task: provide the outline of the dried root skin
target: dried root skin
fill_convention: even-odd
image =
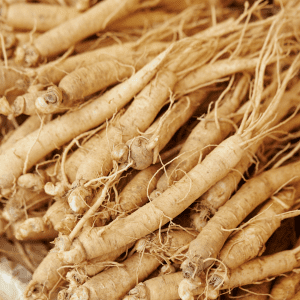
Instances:
[[[82,292],[90,296],[82,299],[93,300],[99,299],[99,298],[108,300],[119,299],[127,293],[132,288],[133,288],[137,281],[141,281],[148,277],[160,264],[160,260],[153,255],[145,254],[141,255],[136,253],[122,263],[123,267],[116,266],[111,268],[106,271],[102,272],[95,276],[78,289],[73,291],[72,300],[81,299]],[[100,281],[103,285],[102,286],[98,285]],[[118,289],[113,288],[118,285]]]
[[[292,298],[300,288],[300,274],[297,272],[292,272],[285,274],[288,276],[279,276],[275,281],[270,294],[276,300],[288,300],[292,299]]]
[[[15,29],[22,30],[27,30],[29,31],[34,29],[38,31],[45,31],[49,30],[54,27],[69,19],[73,18],[79,14],[76,9],[66,6],[53,5],[37,3],[15,3],[8,6],[6,11],[5,18],[7,24]]]
[[[262,254],[265,249],[265,244],[269,238],[274,233],[276,229],[280,227],[282,218],[276,215],[286,212],[292,206],[295,198],[295,194],[293,189],[287,189],[277,194],[275,199],[270,200],[257,212],[258,220],[254,220],[249,225],[242,229],[226,242],[219,254],[219,258],[229,269],[234,269],[253,258]]]
[[[139,172],[125,187],[119,196],[119,206],[121,210],[125,212],[129,212],[134,209],[143,205],[148,201],[148,193],[150,194],[154,189],[161,172],[157,172],[160,166],[161,165],[155,165],[147,168]]]
[[[63,276],[67,273],[68,268],[61,268],[65,265],[58,256],[55,248],[48,253],[48,254],[35,271],[32,280],[27,287],[25,291],[24,296],[25,300],[44,300],[48,299],[48,293],[58,282],[61,278]]]
[[[294,250],[287,250],[271,255],[259,257],[247,262],[241,266],[231,272],[228,280],[225,279],[224,283],[221,287],[221,289],[225,289],[232,288],[239,286],[243,286],[249,284],[271,277],[275,277],[281,274],[292,271],[296,267],[298,262],[296,258]]]

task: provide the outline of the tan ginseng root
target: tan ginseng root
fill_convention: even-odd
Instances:
[[[29,284],[24,292],[24,296],[25,300],[49,300],[49,293],[61,282],[62,278],[66,275],[69,270],[71,266],[66,264],[58,257],[58,253],[56,248],[50,250],[46,257],[40,264],[35,271]],[[81,265],[87,265],[93,268],[92,264],[96,261],[97,263],[104,262],[109,262],[113,261],[123,253],[127,251],[132,245],[131,243],[128,247],[124,246],[120,249],[111,252],[101,258],[99,257],[95,260],[91,262],[85,262]],[[86,230],[90,230],[90,228],[86,228]]]
[[[282,251],[274,254],[263,256],[250,260],[226,275],[220,272],[219,276],[225,280],[217,283],[210,282],[215,286],[220,286],[220,289],[230,289],[236,287],[254,283],[259,281],[278,276],[281,274],[286,273],[291,271],[299,266],[299,261],[300,257],[299,252],[300,248],[298,247],[291,250]],[[219,271],[211,270],[211,272],[214,276]]]
[[[74,55],[69,57],[65,57],[64,59],[60,58],[56,60],[40,66],[34,70],[34,74],[33,75],[38,83],[45,84],[58,84],[63,77],[72,72],[76,69],[102,61],[109,59],[115,59],[122,62],[122,57],[124,57],[124,53],[130,56],[136,53],[140,53],[141,57],[144,53],[148,53],[148,55],[153,55],[158,54],[156,49],[161,49],[165,44],[165,49],[171,43],[156,42],[146,45],[135,46],[135,43],[131,42],[125,42],[127,43],[116,44],[104,47],[94,50]]]
[[[270,293],[272,299],[277,300],[288,300],[292,299],[295,295],[300,289],[300,275],[297,269],[295,269],[295,270],[286,274],[278,276],[275,280]],[[300,240],[299,238],[293,248],[297,248],[300,244]],[[299,267],[300,265],[299,263],[297,267]]]
[[[71,213],[71,211],[68,204],[65,200],[61,199],[53,203],[48,209],[43,217],[35,217],[29,218],[22,222],[18,224],[18,226],[14,228],[15,233],[15,237],[19,240],[25,239],[29,236],[31,237],[42,232],[50,231],[53,229],[64,234],[70,233],[75,226],[77,221],[75,215],[72,221],[69,217],[69,223],[67,223],[65,219],[65,215]]]
[[[113,166],[113,158],[111,154],[116,145],[126,142],[139,134],[139,131],[145,131],[151,124],[162,107],[170,96],[170,94],[177,80],[176,75],[172,72],[168,70],[160,70],[157,75],[135,98],[124,114],[120,116],[118,120],[113,124],[99,134],[101,135],[94,137],[98,139],[98,145],[88,153],[83,163],[79,167],[76,174],[76,179],[73,185],[74,188],[68,199],[71,208],[75,213],[82,209],[82,199],[86,197],[90,197],[91,192],[91,188],[87,185],[89,180],[93,180],[99,177],[106,176],[111,170]]]
[[[249,220],[249,224],[245,226],[247,223],[229,239],[226,242],[219,254],[218,257],[227,268],[234,269],[251,259],[261,255],[265,249],[265,244],[269,238],[281,224],[281,221],[286,218],[297,216],[300,212],[298,211],[289,211],[300,194],[300,190],[299,185],[288,187],[270,198],[258,212],[256,216]]]
[[[253,156],[262,144],[270,144],[280,133],[280,136],[289,136],[289,133],[298,128],[300,123],[300,117],[296,115],[295,117],[290,118],[277,128],[276,131],[263,139],[250,146],[247,152],[234,169],[225,177],[218,182],[199,198],[198,203],[196,203],[196,212],[191,213],[192,224],[199,232],[204,227],[209,219],[231,196],[236,190],[238,185],[244,174],[253,163]],[[273,119],[267,126],[270,127],[278,124],[287,114],[292,108],[298,105],[298,98],[296,92],[298,89],[297,84],[284,94],[286,106],[282,106],[280,110],[276,114]],[[265,94],[267,95],[267,90]]]
[[[116,200],[117,208],[120,212],[124,212],[129,213],[148,202],[148,196],[154,189],[157,183],[158,179],[161,175],[161,171],[159,171],[162,165],[158,164],[149,167],[141,171],[131,179],[118,196]]]
[[[43,192],[39,193],[35,192],[22,188],[18,187],[16,191],[10,196],[3,210],[2,216],[9,222],[11,223],[15,222],[20,219],[25,215],[27,210],[30,209],[41,206],[48,202],[51,197]]]
[[[36,115],[33,116],[31,116],[26,120],[15,130],[6,138],[5,136],[3,141],[2,142],[0,148],[0,153],[4,152],[8,149],[12,148],[16,142],[32,132],[36,130],[40,127],[41,123],[41,119]]]
[[[206,116],[193,130],[185,142],[179,154],[179,157],[176,159],[168,166],[166,171],[159,180],[157,186],[155,194],[163,192],[176,181],[179,180],[198,163],[200,156],[204,158],[213,148],[208,146],[218,144],[225,139],[234,128],[231,123],[226,120],[227,115],[238,109],[248,90],[249,82],[249,76],[245,75],[236,83],[233,91],[225,96],[225,98],[221,104],[210,112]],[[222,123],[222,117],[224,120]]]
[[[123,298],[123,300],[162,300],[160,299],[169,300],[176,300],[180,298],[179,295],[178,290],[180,282],[184,279],[181,271],[171,274],[163,275],[152,278],[140,283],[135,287],[129,291],[128,295]],[[204,296],[206,296],[210,299],[217,299],[218,294],[207,286],[205,280],[205,276],[202,276],[200,280],[201,282],[193,292],[193,296],[203,296],[196,299],[204,299]]]
[[[27,30],[46,31],[51,29],[70,19],[71,19],[79,15],[78,11],[74,8],[58,5],[53,5],[38,3],[17,3],[9,5],[5,5],[5,3],[2,3],[1,8],[1,17],[3,17],[6,24],[14,28],[14,30]]]
[[[169,230],[166,232],[162,232],[154,233],[138,241],[127,259],[123,261],[121,266],[115,266],[95,276],[79,287],[73,290],[70,290],[70,298],[58,298],[59,300],[68,299],[72,300],[81,299],[81,300],[106,299],[114,300],[119,299],[124,295],[139,282],[147,278],[164,260],[168,262],[177,251],[191,242],[195,238],[195,234],[182,230]],[[135,249],[138,253],[132,254]],[[176,255],[172,258],[175,259]]]
[[[133,14],[110,25],[108,25],[107,30],[110,31],[121,31],[128,28],[136,29],[138,28],[143,29],[147,28],[147,29],[159,26],[159,24],[165,22],[165,21],[170,19],[176,15],[175,13],[164,11],[166,10],[160,9],[156,9],[154,10],[150,10],[138,11]]]
[[[8,91],[13,90],[16,94],[19,93],[25,92],[29,86],[30,80],[28,76],[26,75],[24,71],[15,69],[16,68],[0,66],[0,100]],[[1,110],[0,113],[2,113]]]
[[[69,236],[61,236],[62,242],[58,245],[63,251],[59,254],[62,259],[71,263],[75,260],[78,262],[99,256],[127,244],[134,239],[138,239],[155,230],[174,218],[189,206],[215,183],[222,178],[238,163],[245,152],[245,147],[249,138],[249,132],[245,129],[244,134],[238,133],[226,139],[218,146],[199,164],[191,170],[188,174],[158,197],[123,219],[116,220],[105,228],[94,228],[87,232],[81,234],[72,242],[79,231],[80,227],[75,228]],[[265,121],[270,119],[280,100],[284,89],[289,79],[288,75],[273,101],[273,105],[264,116],[266,117]],[[288,71],[293,72],[296,61]],[[254,121],[255,125],[264,125],[264,123]],[[94,241],[92,248],[88,243],[91,239]],[[289,176],[294,175],[289,169]],[[281,176],[282,184],[286,182]],[[90,209],[85,215],[89,214]],[[136,227],[134,224],[140,224]],[[146,222],[145,226],[141,225]],[[255,114],[255,110],[251,113]]]
[[[267,171],[247,181],[236,193],[231,199],[226,202],[207,223],[198,236],[196,240],[191,243],[186,260],[181,266],[185,277],[192,281],[195,278],[205,269],[213,263],[219,252],[230,234],[232,229],[235,229],[252,210],[269,197],[278,189],[289,182],[297,180],[297,174],[300,163],[298,162],[282,167]]]
[[[140,170],[144,169],[158,161],[158,157],[160,152],[170,140],[178,129],[184,125],[190,118],[198,107],[205,101],[208,94],[207,90],[199,90],[182,98],[168,109],[158,122],[150,126],[145,133],[127,142],[129,149],[128,161],[133,163],[132,167],[135,169]],[[112,155],[117,157],[113,151]]]
[[[186,261],[181,265],[184,276],[188,279],[183,282],[181,288],[184,293],[188,293],[189,286],[189,282],[194,282],[201,273],[214,262],[219,252],[230,234],[231,230],[237,227],[250,212],[257,206],[273,194],[279,188],[291,180],[295,179],[296,173],[292,173],[291,167],[300,165],[296,163],[280,168],[266,172],[248,181],[230,200],[226,202],[210,220],[197,237],[190,245]],[[271,121],[275,112],[274,108],[278,106],[286,88],[288,82],[292,77],[294,67],[298,64],[298,57],[293,63],[289,71],[293,71],[282,80],[286,83],[280,86],[267,109],[262,113],[262,117],[258,119],[250,130],[252,136],[258,138],[267,123]],[[261,62],[256,69],[257,75],[255,79],[255,88],[250,100],[256,103],[254,107],[260,102],[263,89],[262,83],[265,70],[269,56],[270,46],[265,50],[263,46]],[[252,123],[258,116],[258,111],[253,111],[249,117]],[[274,21],[269,32],[268,36],[276,26]],[[246,123],[242,121],[238,134]],[[245,134],[248,129],[244,129]],[[276,174],[274,178],[272,174]],[[251,193],[254,196],[250,197]]]
[[[13,47],[16,45],[17,41],[17,40],[14,33],[10,31],[6,30],[3,29],[1,32],[2,37],[1,40],[3,37],[3,42],[4,46],[1,45],[0,50],[0,58],[4,58],[6,59],[11,57],[13,53]],[[1,43],[2,45],[2,42]]]
[[[16,52],[20,55],[15,59],[19,60],[23,60],[30,66],[35,64],[41,59],[57,55],[68,49],[76,43],[106,28],[108,24],[110,24],[130,14],[137,10],[148,7],[152,7],[158,4],[161,0],[125,0],[114,0],[106,1],[108,0],[100,2],[85,12],[72,19],[66,21],[41,35],[30,44],[26,44],[21,48],[17,48]]]
[[[60,117],[46,124],[40,129],[28,135],[16,143],[12,149],[0,155],[0,189],[11,187],[17,178],[25,171],[29,169],[50,152],[60,147],[80,134],[103,123],[107,119],[111,117],[131,100],[151,79],[155,75],[161,64],[171,49],[168,48],[148,64],[127,80],[116,86],[80,109]]]
[[[128,55],[117,58],[108,59],[91,64],[77,69],[64,77],[60,82],[58,86],[52,86],[48,87],[47,91],[37,97],[35,103],[36,108],[43,113],[54,113],[71,108],[83,102],[84,98],[104,89],[129,77],[148,63],[159,53],[165,49],[165,44],[162,44],[160,48],[158,43],[153,50],[151,46],[144,53],[138,52],[129,53]]]

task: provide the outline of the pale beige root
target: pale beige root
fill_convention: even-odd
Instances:
[[[258,284],[253,284],[244,286],[240,289],[237,291],[236,296],[237,296],[242,300],[265,300],[269,299],[269,293],[271,288],[272,282],[273,281],[268,281]]]
[[[66,21],[65,22],[46,32],[33,41],[32,45],[28,44],[23,46],[25,53],[24,60],[27,65],[34,65],[40,58],[52,57],[68,49],[76,43],[106,28],[108,24],[128,15],[136,10],[147,7],[155,6],[160,0],[152,1],[148,1],[130,0],[123,1],[117,0],[112,1],[102,1],[97,4],[85,12],[74,18]],[[85,27],[85,31],[81,29]]]
[[[134,28],[132,29],[141,28],[149,28],[159,25],[159,23],[162,23],[170,18],[175,16],[175,13],[169,12],[164,11],[166,10],[159,9],[155,9],[157,10],[152,10],[138,11],[133,14],[110,25],[108,25],[107,30],[110,31],[121,31],[128,28]]]
[[[253,162],[253,156],[262,144],[267,144],[273,141],[272,137],[267,136],[262,140],[260,140],[248,148],[247,153],[245,153],[243,158],[231,172],[200,197],[198,207],[200,211],[192,214],[191,216],[196,227],[200,231],[206,224],[209,219],[231,196],[235,192],[240,181],[245,173]],[[284,94],[285,104],[280,106],[280,110],[276,114],[271,122],[266,126],[269,128],[278,124],[282,119],[293,107],[297,105],[297,100],[295,101],[293,96],[292,96],[289,91]],[[284,123],[272,134],[273,138],[279,135],[275,132],[287,134],[283,132],[289,132],[298,127],[299,122],[295,116],[287,122]]]
[[[27,210],[28,209],[36,208],[48,202],[50,197],[43,192],[39,193],[35,192],[22,188],[17,188],[16,192],[11,196],[6,204],[2,214],[5,219],[10,222],[14,222],[23,217]]]
[[[270,293],[274,300],[289,300],[293,298],[296,293],[300,290],[300,275],[298,271],[298,269],[300,265],[299,261],[297,267],[294,271],[284,274],[280,274],[275,280]],[[293,248],[295,248],[299,247],[300,243],[300,239],[298,239]]]
[[[32,116],[31,116],[26,120],[22,123],[22,125],[17,128],[5,141],[1,143],[0,149],[0,153],[2,153],[13,147],[15,143],[26,136],[39,128],[41,124],[41,119],[36,115]]]
[[[199,162],[200,155],[204,158],[213,148],[207,146],[219,144],[233,129],[233,125],[225,120],[222,123],[222,118],[226,119],[227,115],[235,111],[239,106],[244,97],[247,92],[249,84],[249,77],[245,74],[238,82],[235,90],[228,94],[221,105],[207,114],[204,120],[200,121],[190,134],[183,146],[179,154],[179,157],[172,162],[167,168],[167,172],[162,175],[157,184],[157,189],[160,193],[164,191],[176,181],[180,179]],[[217,126],[216,121],[217,116],[219,127]]]
[[[101,90],[126,79],[152,60],[154,56],[143,55],[142,58],[140,53],[133,53],[135,54],[118,59],[109,59],[79,68],[64,77],[60,82],[58,86],[50,86],[47,90],[47,92],[39,96],[36,101],[35,104],[38,110],[44,113],[53,113],[58,112],[64,109],[72,108],[74,105],[78,104],[84,100],[84,97],[89,96]]]
[[[286,218],[293,217],[300,213],[296,211],[292,212],[288,212],[294,204],[294,201],[300,196],[299,186],[295,187],[291,186],[271,197],[257,213],[255,217],[249,220],[249,225],[245,226],[228,240],[227,240],[219,254],[218,257],[229,269],[234,269],[251,259],[261,255],[265,249],[265,244],[269,238],[281,224],[281,221]]]
[[[169,300],[175,300],[180,298],[178,291],[179,286],[180,282],[184,279],[181,272],[176,272],[176,273],[159,276],[154,278],[150,279],[138,284],[137,286],[130,290],[127,296],[122,299],[126,300],[162,300],[160,299]],[[201,283],[193,292],[194,295],[198,295],[205,294],[205,279],[204,277]],[[183,297],[182,299],[189,300]]]
[[[124,52],[128,53],[132,53],[134,44],[132,43],[122,43],[121,45],[117,44],[86,52],[62,59],[57,60],[41,66],[36,69],[36,77],[37,81],[43,84],[58,84],[62,78],[73,71],[78,68],[111,58],[117,58],[121,56],[124,56]]]
[[[11,107],[13,116],[18,116],[22,114],[29,115],[36,115],[37,113],[41,114],[41,111],[36,107],[35,102],[38,97],[43,95],[45,91],[35,91],[37,92],[32,92],[24,94],[20,96],[16,97]]]
[[[88,290],[90,291],[90,298],[86,299],[95,299],[96,295],[101,296],[101,299],[118,299],[123,296],[140,281],[144,280],[151,273],[165,260],[174,259],[178,250],[186,245],[196,237],[193,233],[189,233],[183,230],[170,230],[161,234],[160,232],[153,233],[138,241],[131,253],[135,250],[138,252],[130,256],[122,263],[125,267],[117,266],[112,268],[97,275],[73,292],[71,299],[77,299],[74,295],[78,297],[80,292]],[[118,288],[111,292],[111,286],[117,283],[118,281],[122,282],[122,289],[118,284]],[[112,283],[108,285],[105,278],[114,278]],[[103,284],[96,292],[96,283],[99,287],[99,281]],[[125,273],[122,271],[117,271],[124,268]],[[83,291],[82,287],[88,288]]]
[[[8,226],[8,222],[2,217],[2,210],[0,210],[0,236],[5,233],[6,230]]]
[[[139,92],[151,79],[154,76],[170,49],[167,49],[126,81],[121,83],[90,103],[78,110],[60,117],[48,123],[38,130],[30,134],[22,139],[14,145],[13,150],[7,151],[0,156],[0,189],[12,186],[14,181],[22,174],[25,162],[26,171],[39,161],[39,160],[55,149],[63,145],[78,135],[99,125],[107,119],[113,116],[113,114],[129,102],[135,94]]]
[[[129,258],[122,262],[122,266],[116,266],[100,273],[89,280],[78,288],[73,290],[70,296],[70,300],[82,299],[89,300],[103,299],[111,300],[115,300],[119,299],[127,293],[130,289],[134,287],[136,283],[145,279],[161,264],[160,259],[155,256],[146,253],[142,254],[136,253]],[[65,298],[61,298],[60,300],[67,299]]]
[[[5,96],[4,96],[0,98],[0,114],[7,116],[11,115],[12,114],[12,110],[9,102]]]
[[[58,233],[54,228],[46,226],[40,222],[35,222],[38,220],[35,220],[31,225],[30,221],[25,223],[25,227],[23,223],[24,223],[25,219],[21,219],[13,223],[9,228],[9,235],[13,236],[14,238],[15,239],[25,241],[46,241],[50,242],[57,238],[58,234]],[[35,218],[33,218],[29,215],[27,220],[31,220]],[[22,228],[22,230],[19,229]]]
[[[270,293],[272,297],[272,299],[279,300],[288,300],[292,299],[295,294],[300,290],[300,274],[299,274],[296,269],[295,272],[290,272],[284,275],[278,276],[275,280],[274,285],[273,285]]]
[[[0,50],[0,58],[2,58],[6,57],[6,59],[11,57],[13,52],[13,47],[16,45],[17,41],[16,37],[14,32],[6,31],[7,30],[2,30],[1,32],[3,40],[4,46],[1,45]]]
[[[118,200],[117,198],[118,207],[122,212],[126,212],[128,213],[142,206],[148,202],[148,196],[154,189],[156,185],[158,179],[162,172],[158,172],[160,165],[153,165],[141,171],[132,179],[128,183],[119,195]]]
[[[212,264],[230,234],[232,229],[236,228],[253,209],[268,198],[273,195],[276,190],[289,182],[296,182],[300,166],[300,162],[296,162],[277,169],[272,169],[261,174],[249,180],[238,190],[234,196],[224,204],[208,222],[195,240],[190,245],[186,261],[181,265],[185,278],[194,278],[200,274],[205,269]]]
[[[24,293],[25,300],[49,300],[48,295],[51,290],[58,284],[62,277],[66,275],[68,268],[64,266],[63,262],[59,259],[58,254],[55,248],[51,250],[40,264],[33,274],[33,276]]]
[[[212,151],[206,158],[179,181],[158,197],[149,203],[146,204],[125,218],[116,220],[103,232],[102,228],[94,228],[87,232],[81,234],[73,241],[74,249],[71,253],[67,251],[61,253],[62,258],[66,259],[70,262],[78,256],[82,256],[82,260],[89,259],[108,253],[133,241],[141,238],[165,224],[181,213],[188,207],[202,194],[216,182],[226,175],[238,162],[241,158],[244,150],[239,146],[243,141],[239,134],[227,139]],[[92,239],[94,241],[92,249],[89,241]],[[101,236],[96,235],[98,231],[101,231]],[[69,250],[67,241],[66,246],[65,250]]]
[[[20,176],[17,181],[17,185],[23,188],[28,189],[35,192],[40,192],[44,191],[44,186],[47,180],[49,179],[47,175],[46,171],[40,170],[39,171],[37,174],[36,172],[32,173],[28,173]]]
[[[229,59],[221,60],[215,62],[211,64],[207,64],[203,66],[195,71],[190,73],[186,77],[179,81],[175,88],[174,92],[178,94],[186,94],[187,91],[189,91],[198,86],[213,82],[219,79],[236,73],[249,71],[254,70],[258,62],[257,58],[250,59],[248,58],[241,58],[236,60]]]
[[[29,77],[22,72],[23,71],[18,71],[9,67],[7,68],[0,66],[0,97],[4,96],[6,91],[11,90],[15,90],[15,92],[19,92],[26,91],[28,87],[30,82]]]
[[[76,287],[78,287],[87,281],[90,277],[94,276],[102,271],[106,268],[111,266],[118,265],[115,261],[119,256],[133,246],[133,244],[130,244],[105,255],[96,258],[89,261],[86,261],[77,266],[72,270],[69,271],[66,276],[66,280],[70,282],[68,290],[68,294]]]
[[[43,3],[16,3],[8,6],[5,10],[3,16],[5,20],[6,24],[12,27],[16,30],[30,30],[34,29],[38,31],[46,31],[55,27],[66,21],[75,17],[79,15],[78,11],[74,8],[65,6],[42,4]]]
[[[292,271],[299,263],[299,248],[295,248],[297,249],[283,251],[270,255],[259,257],[251,260],[245,263],[239,267],[233,270],[226,278],[220,274],[219,275],[223,280],[224,278],[223,284],[220,285],[220,289],[227,289],[242,286],[270,278],[275,277],[281,274]],[[211,272],[216,274],[219,272],[213,270]]]
[[[137,169],[144,169],[153,163],[153,164],[157,162],[159,153],[170,140],[175,133],[192,115],[198,106],[205,101],[207,95],[207,91],[197,91],[181,99],[170,108],[161,118],[156,125],[156,130],[151,125],[145,133],[145,137],[141,136],[139,141],[134,139],[132,143],[128,142],[126,143],[130,145],[130,150],[129,161],[133,160],[134,164],[133,167]]]
[[[115,145],[126,142],[127,141],[138,135],[139,131],[145,131],[153,121],[161,108],[164,104],[170,95],[170,92],[173,88],[177,80],[176,76],[173,72],[166,70],[161,70],[157,75],[135,98],[124,114],[119,119],[100,134],[98,138],[99,144],[93,150],[89,152],[84,161],[79,167],[76,174],[76,180],[72,185],[77,188],[72,191],[68,199],[71,208],[75,208],[82,197],[81,193],[86,193],[82,191],[82,184],[99,177],[107,175],[111,170],[113,166],[113,161],[111,153]]]
[[[73,223],[68,225],[71,227],[62,227],[62,221],[65,217],[65,215],[71,213],[71,211],[66,201],[61,200],[53,203],[48,209],[43,217],[28,218],[28,219],[18,225],[15,229],[15,234],[16,238],[20,240],[29,238],[28,237],[42,232],[49,231],[53,229],[60,232],[64,234],[69,234],[76,225],[75,219]]]

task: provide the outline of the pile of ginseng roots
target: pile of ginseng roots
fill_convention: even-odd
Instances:
[[[85,0],[49,0],[37,2],[0,0],[0,122],[1,126],[0,161],[0,255],[13,263],[23,265],[32,275],[21,298],[28,300],[103,300],[124,299],[128,300],[257,299],[298,299],[300,295],[300,241],[299,237],[300,171],[299,148],[300,108],[300,3],[295,0],[282,1],[120,0],[89,1]]]

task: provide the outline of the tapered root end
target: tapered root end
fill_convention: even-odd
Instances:
[[[86,287],[85,287],[82,286],[77,289],[73,291],[73,295],[71,296],[70,300],[89,300],[90,296],[89,298],[89,289]]]
[[[32,280],[27,287],[24,293],[24,299],[27,300],[46,300],[49,298],[47,297],[48,291],[44,286],[37,282],[33,280]]]
[[[41,96],[37,98],[36,102],[35,103],[36,108],[41,112],[47,114],[59,112],[63,109],[61,107],[63,99],[63,98],[61,89],[55,86],[50,86],[47,90],[47,92]]]

